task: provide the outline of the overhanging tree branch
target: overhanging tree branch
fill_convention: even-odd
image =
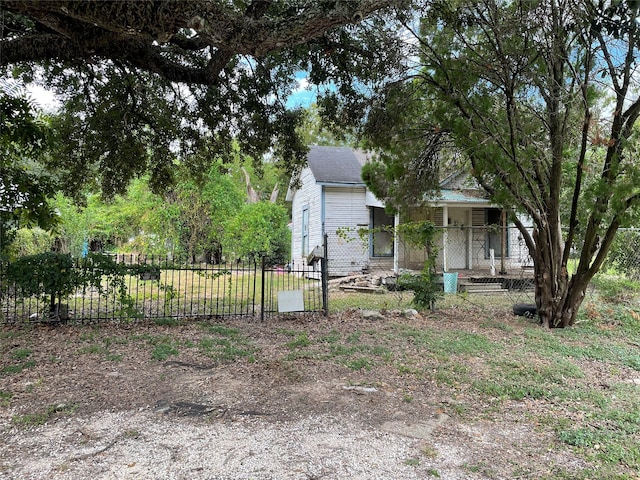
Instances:
[[[326,31],[345,25],[358,23],[371,13],[399,5],[395,0],[354,0],[281,3],[263,0],[254,0],[243,10],[222,1],[195,0],[180,2],[165,0],[145,1],[53,1],[3,0],[3,9],[35,23],[23,22],[23,31],[14,31],[0,40],[0,66],[27,61],[41,62],[46,61],[95,61],[101,58],[129,62],[134,66],[165,76],[172,81],[208,84],[215,83],[215,76],[236,55],[262,56],[275,51],[303,44],[322,36]],[[215,53],[207,66],[199,66],[176,50],[172,50],[181,60],[171,61],[164,56],[167,47],[173,46],[189,52],[204,51],[209,46]]]

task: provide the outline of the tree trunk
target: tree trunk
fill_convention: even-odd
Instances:
[[[535,300],[540,322],[546,328],[564,328],[574,325],[578,311],[584,299],[586,288],[591,278],[588,272],[576,273],[569,279],[566,265],[562,264],[561,257],[555,259],[549,255],[550,248],[537,248],[534,255],[535,289]]]
[[[551,234],[542,239],[537,230],[534,234],[535,240],[535,249],[532,255],[534,263],[535,300],[540,323],[547,328],[563,328],[571,326],[575,323],[577,314],[585,295],[585,291],[590,279],[589,272],[578,273],[569,278],[566,262],[564,265],[561,244],[562,240],[561,235]]]
[[[550,290],[550,282],[544,282],[540,283],[536,281],[536,304],[541,324],[548,328],[564,328],[574,325],[580,307],[585,297],[585,289],[578,286],[578,282],[574,283],[572,278],[572,281],[566,283],[565,287],[554,295]]]

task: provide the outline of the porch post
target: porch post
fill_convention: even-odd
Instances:
[[[449,227],[448,218],[448,207],[445,203],[443,206],[443,246],[442,250],[443,256],[442,255],[443,261],[443,271],[448,271],[447,264],[447,258],[448,236],[448,225]]]
[[[466,233],[467,237],[466,241],[467,243],[467,268],[471,270],[473,267],[473,235],[472,218],[473,216],[470,208],[467,213],[467,229]]]
[[[400,220],[399,212],[394,215],[394,221],[393,240],[394,244],[393,253],[393,270],[396,275],[399,273],[399,261],[398,254],[399,256],[398,237],[398,228]]]
[[[507,236],[506,215],[506,211],[502,209],[501,216],[501,221],[502,225],[501,232],[501,267],[500,274],[506,274],[505,261],[506,254],[507,250]]]

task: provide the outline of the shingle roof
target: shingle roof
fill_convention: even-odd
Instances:
[[[458,203],[469,203],[486,204],[490,202],[481,192],[472,190],[456,190],[442,189],[440,192],[440,196],[436,199],[438,202],[451,203],[455,202]]]
[[[366,163],[369,158],[367,154],[362,151],[347,147],[311,146],[307,158],[308,165],[312,172],[314,177],[318,183],[353,184],[364,185],[361,175],[362,166]]]

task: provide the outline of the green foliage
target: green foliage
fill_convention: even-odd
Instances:
[[[152,353],[152,358],[155,360],[162,361],[166,360],[170,356],[174,356],[179,354],[178,345],[168,339],[164,339],[158,342],[154,347]]]
[[[74,263],[71,255],[52,252],[45,253],[22,257],[9,264],[7,268],[7,279],[18,287],[18,293],[25,297],[35,296],[44,297],[44,301],[51,299],[51,306],[52,310],[56,299],[69,295],[78,287],[78,277],[74,271]]]
[[[441,297],[442,293],[441,285],[437,282],[437,278],[435,274],[428,272],[424,272],[420,274],[415,274],[403,273],[398,279],[397,283],[400,288],[414,291],[413,304],[419,308],[424,309],[426,308],[433,309],[435,302]]]
[[[208,165],[195,152],[207,151],[207,158],[228,157],[235,137],[243,154],[259,162],[263,157],[276,158],[290,174],[304,162],[305,146],[296,131],[304,116],[301,108],[291,108],[288,100],[299,87],[298,72],[307,72],[310,89],[326,96],[321,113],[333,116],[334,131],[342,131],[344,122],[363,117],[369,104],[361,98],[361,92],[384,83],[400,68],[403,43],[397,23],[390,16],[403,11],[404,4],[389,0],[378,2],[354,0],[345,3],[322,2],[310,9],[305,1],[263,3],[194,0],[175,3],[170,10],[125,8],[77,11],[79,3],[59,11],[58,27],[52,27],[45,12],[21,1],[4,5],[1,28],[8,33],[1,41],[6,44],[0,65],[27,83],[37,78],[56,92],[64,107],[57,126],[64,141],[50,164],[65,171],[67,194],[76,195],[85,186],[99,186],[108,197],[123,192],[131,179],[149,173],[151,189],[159,193],[176,179],[176,160],[192,171],[206,172]],[[333,115],[336,103],[343,100],[351,105],[348,115]],[[81,38],[69,38],[68,29],[85,32]],[[65,42],[64,54],[54,47]],[[215,32],[228,31],[222,38]],[[36,27],[48,24],[47,30]]]
[[[245,358],[249,361],[255,361],[254,355],[257,349],[255,346],[251,345],[249,340],[237,329],[221,324],[201,324],[205,332],[210,335],[202,339],[198,346],[201,352],[214,359],[219,362],[225,363],[237,360],[239,358]]]
[[[7,280],[16,286],[18,295],[26,298],[33,296],[38,297],[44,302],[49,304],[50,314],[55,311],[56,300],[60,301],[73,293],[78,289],[92,288],[98,291],[100,295],[106,297],[116,294],[123,307],[131,307],[132,301],[128,295],[125,275],[138,274],[154,267],[146,265],[135,265],[129,266],[117,263],[110,257],[99,254],[90,254],[85,258],[78,260],[74,260],[71,255],[53,252],[46,252],[39,254],[22,257],[7,265]]]
[[[23,362],[16,364],[12,365],[8,365],[4,367],[0,370],[0,374],[4,375],[19,374],[24,370],[35,366],[36,362],[32,360],[28,360],[30,361]]]
[[[267,202],[259,202],[245,205],[235,218],[231,219],[227,227],[227,234],[224,242],[226,252],[232,252],[238,257],[247,257],[257,259],[265,256],[268,264],[284,264],[290,259],[290,232],[288,226],[289,217],[287,210],[278,205]]]
[[[205,176],[199,181],[187,178],[179,182],[172,194],[166,196],[166,201],[175,211],[174,217],[170,223],[173,230],[177,233],[175,242],[180,248],[191,256],[207,254],[219,261],[229,219],[234,217],[241,209],[244,201],[244,196],[239,185],[240,180],[234,179],[221,162],[214,162]]]
[[[442,294],[442,290],[435,271],[435,264],[437,256],[437,250],[435,247],[435,237],[438,232],[433,223],[427,221],[425,222],[408,222],[398,226],[398,235],[405,240],[408,244],[425,249],[427,256],[422,272],[418,275],[406,274],[402,274],[398,279],[398,286],[410,290],[414,291],[413,304],[420,308],[428,308],[433,309],[436,301]]]
[[[36,106],[22,90],[3,81],[0,85],[0,255],[8,247],[16,230],[21,226],[38,226],[47,229],[55,225],[57,218],[47,199],[55,191],[55,181],[51,175],[43,171],[42,162],[50,149],[52,134],[48,120],[36,112]]]
[[[166,253],[166,244],[177,244],[177,234],[173,223],[178,213],[171,203],[164,201],[162,197],[151,192],[148,176],[132,181],[125,195],[119,195],[107,202],[97,195],[88,195],[86,208],[80,209],[70,204],[66,211],[70,215],[63,215],[63,231],[68,239],[69,249],[77,251],[78,247],[88,240],[98,240],[108,249],[116,249],[123,252],[154,254]]]
[[[165,254],[169,252],[178,255],[185,253],[192,258],[201,257],[220,259],[220,247],[225,231],[225,223],[240,210],[244,199],[240,187],[228,173],[220,162],[213,162],[206,174],[199,179],[192,178],[184,168],[179,168],[180,176],[173,189],[158,195],[151,192],[149,176],[136,179],[130,184],[125,193],[106,200],[95,194],[87,195],[85,206],[79,207],[70,198],[60,195],[55,198],[55,206],[60,213],[61,223],[57,231],[63,251],[69,252],[78,258],[89,241],[97,241],[106,249],[117,250],[124,253]]]
[[[29,255],[33,255],[50,250],[54,241],[53,234],[38,227],[33,228],[21,228],[16,231],[14,235],[13,240],[7,250],[7,254],[10,259]]]
[[[337,236],[346,242],[361,241],[363,251],[367,251],[370,236],[381,231],[387,232],[409,245],[416,248],[425,250],[426,260],[420,274],[405,273],[399,276],[396,283],[397,291],[410,290],[414,292],[412,303],[419,308],[433,308],[436,300],[442,296],[442,286],[436,273],[436,266],[437,250],[435,246],[435,238],[439,233],[432,222],[426,221],[422,222],[407,222],[394,227],[382,227],[373,229],[367,228],[342,227],[336,230]]]
[[[30,356],[32,352],[32,350],[28,348],[21,348],[16,350],[11,353],[11,357],[18,360],[24,359]]]
[[[298,334],[294,339],[286,343],[287,348],[292,349],[296,349],[310,346],[312,341],[308,338],[308,334],[305,332],[301,332],[303,333]]]
[[[16,415],[12,417],[12,423],[18,426],[27,427],[43,425],[50,419],[56,416],[63,415],[70,415],[77,409],[76,405],[59,404],[57,405],[49,405],[44,411],[35,413],[20,415]]]
[[[13,393],[8,391],[0,390],[0,406],[5,407],[7,407],[10,403],[12,396],[13,398]]]
[[[356,143],[354,138],[343,129],[339,131],[332,131],[325,121],[320,115],[316,104],[313,104],[304,110],[304,114],[303,121],[297,130],[302,139],[303,144],[309,146],[313,145],[324,146],[348,146]]]
[[[594,276],[593,285],[600,296],[607,302],[614,302],[618,303],[633,302],[640,291],[640,281],[632,279],[618,277],[605,274]]]
[[[543,268],[536,294],[541,322],[548,326],[572,326],[586,287],[600,267],[618,227],[628,226],[638,217],[640,201],[640,164],[636,161],[640,140],[636,124],[640,110],[633,74],[639,50],[635,39],[638,35],[637,8],[627,2],[584,2],[569,5],[553,0],[536,2],[491,0],[486,2],[436,0],[425,10],[416,34],[416,55],[422,68],[403,82],[393,83],[374,103],[363,130],[374,147],[390,150],[362,174],[372,189],[397,208],[409,207],[429,196],[440,177],[439,167],[456,162],[458,156],[494,203],[508,211],[528,215],[535,228],[527,229],[513,217],[536,265]],[[581,256],[571,280],[567,274],[567,260],[575,248]],[[601,77],[608,78],[604,83],[618,85],[614,90],[606,90]]]

